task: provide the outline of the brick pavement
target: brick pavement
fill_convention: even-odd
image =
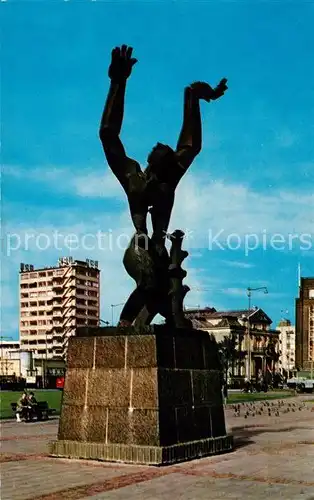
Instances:
[[[300,403],[306,397],[300,397],[293,400],[289,399],[277,417],[273,408],[272,415],[258,415],[255,407],[243,407],[240,416],[236,416],[231,406],[225,411],[229,432],[234,433],[236,449],[231,453],[192,461],[164,468],[49,458],[47,454],[47,442],[56,436],[58,421],[52,420],[42,423],[18,423],[11,421],[2,423],[1,464],[2,487],[1,492],[1,500],[47,500],[124,499],[167,500],[172,498],[185,500],[204,499],[264,499],[270,497],[275,500],[280,498],[314,500],[314,414],[311,410],[314,406],[308,403],[299,411]],[[295,409],[290,408],[289,413],[285,413],[285,409],[296,401]],[[251,414],[245,417],[246,412]]]

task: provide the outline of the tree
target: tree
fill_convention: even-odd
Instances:
[[[271,361],[273,373],[275,370],[275,363],[277,363],[280,357],[280,355],[276,348],[277,344],[276,340],[274,338],[270,337],[269,340],[267,347],[265,349],[265,354]]]
[[[239,358],[239,354],[236,343],[236,338],[234,334],[230,336],[224,336],[223,340],[217,343],[218,345],[218,350],[222,367],[223,367],[224,378],[227,382],[229,368],[232,368],[232,374],[234,374],[234,367],[235,363]]]

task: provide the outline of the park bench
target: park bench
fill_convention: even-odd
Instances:
[[[48,402],[44,401],[38,401],[36,405],[34,405],[33,410],[38,421],[39,420],[46,420],[50,417],[48,416],[56,412],[56,409],[49,408]],[[16,414],[17,404],[18,403],[11,403],[11,407],[14,414]]]

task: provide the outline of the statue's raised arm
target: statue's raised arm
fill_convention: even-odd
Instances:
[[[124,147],[119,137],[123,120],[124,110],[124,103],[126,86],[126,82],[131,74],[133,67],[137,61],[132,55],[133,48],[122,45],[121,48],[117,47],[112,50],[111,57],[111,61],[108,73],[111,83],[101,121],[99,133],[108,164],[124,188],[126,188],[126,176],[129,170],[139,168],[138,164],[133,160],[127,157]]]
[[[224,77],[214,89],[208,83],[202,82],[195,82],[185,88],[184,97],[184,104],[183,123],[176,150],[176,156],[180,169],[177,180],[178,182],[192,163],[196,156],[200,153],[202,145],[202,131],[200,107],[200,100],[204,100],[208,102],[215,100],[222,96],[227,89],[226,80]]]

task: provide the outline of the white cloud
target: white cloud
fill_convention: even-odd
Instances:
[[[222,290],[223,293],[227,295],[238,296],[242,296],[246,295],[246,290],[245,290],[242,288],[236,288],[230,287]]]
[[[236,268],[245,269],[249,269],[255,267],[255,265],[251,263],[240,261],[224,260],[221,262],[225,265]]]
[[[287,238],[289,234],[309,234],[313,239],[314,225],[314,197],[311,193],[274,190],[260,193],[242,184],[213,181],[206,175],[189,172],[179,185],[169,231],[180,228],[187,234],[183,245],[191,254],[192,249],[208,248],[210,235],[214,238],[219,233],[219,241],[225,241],[228,235],[235,233],[242,243],[245,236],[248,240],[253,247],[256,241],[260,245],[264,236],[267,240],[277,233]],[[91,216],[90,212],[84,216],[84,211],[80,215],[83,226],[90,233],[93,229],[105,231],[109,228],[119,230],[126,228],[132,229],[126,197],[118,182],[110,171],[104,169],[103,175],[90,170],[84,173],[72,175],[64,169],[57,171],[51,168],[47,181],[58,176],[59,181],[54,183],[52,188],[92,199],[100,197],[120,199],[123,209],[114,213],[105,212]],[[38,179],[37,168],[26,172],[22,169],[5,167],[8,175],[25,176]],[[74,224],[74,232],[79,230],[77,220],[73,221],[70,214],[64,212],[67,225]],[[54,226],[60,227],[60,219],[52,211],[48,220],[55,220]],[[247,268],[247,263],[229,265]],[[47,182],[41,175],[40,182]],[[40,214],[41,221],[46,219]],[[63,211],[59,208],[59,213]]]
[[[225,236],[234,232],[241,235],[265,231],[269,234],[314,233],[314,195],[310,192],[291,190],[270,189],[266,191],[259,192],[244,184],[212,180],[210,175],[197,173],[197,164],[193,170],[188,172],[181,182],[177,190],[175,203],[169,230],[180,228],[190,234],[185,243],[190,248],[208,247],[208,231],[216,232],[223,230]],[[50,182],[52,178],[59,181],[52,184],[54,189],[92,199],[101,198],[117,198],[124,204],[124,213],[128,214],[126,196],[115,177],[104,162],[102,166],[77,173],[67,169],[45,169],[45,178],[39,168],[28,170],[7,166],[3,169],[6,174],[35,179],[40,182]],[[124,218],[126,225],[130,226],[130,219]]]
[[[18,222],[14,228],[7,222],[5,230],[11,234],[16,233],[24,242],[26,234],[35,236],[30,242],[27,250],[23,244],[6,259],[6,277],[5,284],[14,291],[8,297],[10,308],[7,313],[6,324],[12,324],[12,313],[18,319],[17,275],[20,261],[37,265],[55,265],[59,256],[72,254],[74,258],[92,258],[99,261],[101,271],[101,315],[104,320],[111,321],[111,304],[117,304],[125,301],[134,287],[134,282],[125,272],[122,262],[124,250],[117,245],[117,238],[121,233],[132,234],[132,227],[125,195],[118,182],[104,164],[104,174],[98,174],[91,170],[72,175],[68,169],[52,169],[45,171],[46,181],[38,169],[26,171],[22,169],[6,167],[5,172],[22,180],[24,175],[31,180],[50,183],[53,189],[60,189],[64,192],[90,198],[116,198],[122,201],[122,210],[114,212],[106,212],[105,203],[103,213],[68,212],[61,207],[44,212],[38,211],[38,217],[31,226],[24,222]],[[197,174],[193,172],[188,173],[177,190],[174,210],[169,231],[179,228],[190,233],[183,246],[193,257],[200,256],[199,249],[208,247],[208,231],[224,230],[225,234],[236,232],[242,236],[247,233],[257,233],[266,229],[269,234],[280,233],[286,235],[290,232],[313,233],[314,196],[310,193],[274,190],[267,192],[259,193],[244,185],[219,181],[214,182],[206,175]],[[243,289],[228,287],[228,283],[222,283],[221,278],[209,276],[207,271],[192,266],[189,258],[182,265],[189,272],[185,281],[191,288],[185,302],[189,307],[211,305],[220,309],[224,304],[217,304],[216,292],[219,291],[226,295],[244,295]],[[76,249],[63,248],[59,250],[53,247],[40,251],[36,246],[36,234],[46,234],[51,238],[56,229],[63,235],[76,234],[80,239],[88,233],[95,234],[99,231],[110,233],[113,243],[112,248]],[[232,260],[224,262],[233,268],[248,269],[254,266],[250,263]],[[115,310],[116,316],[120,312],[118,306]],[[15,283],[11,285],[13,276]]]
[[[67,167],[59,167],[47,166],[44,168],[36,167],[28,169],[18,166],[5,165],[2,169],[4,174],[22,180],[24,179],[44,184],[52,184],[53,189],[57,192],[62,192],[73,193],[79,196],[86,197],[96,198],[100,197],[105,198],[123,198],[124,194],[123,190],[114,175],[105,163],[100,165],[95,165],[92,169],[90,166],[84,169],[83,173],[78,169],[71,169]]]
[[[115,177],[111,172],[107,170],[102,174],[96,174],[92,171],[84,176],[77,176],[71,181],[77,195],[85,197],[92,197],[94,198],[98,197],[109,198],[122,198],[124,195],[124,191]]]

